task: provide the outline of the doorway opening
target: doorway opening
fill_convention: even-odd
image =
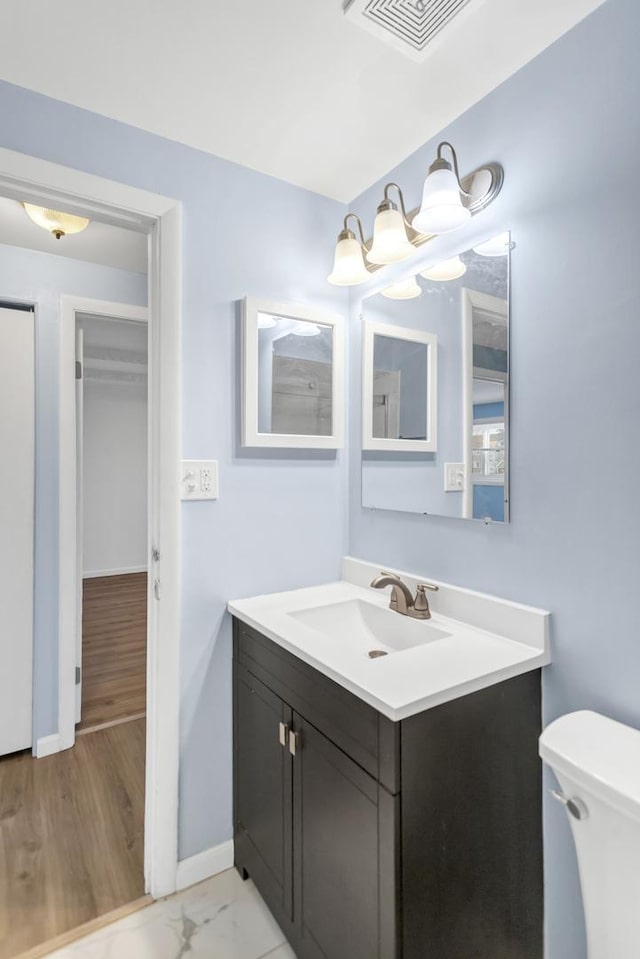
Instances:
[[[123,306],[121,318],[92,314],[76,313],[77,562],[78,613],[77,617],[76,734],[146,718],[147,576],[147,483],[148,359],[146,310],[129,311]]]
[[[114,290],[113,302],[93,298],[113,292],[93,263],[86,276],[70,260],[34,246],[51,280],[53,260],[65,262],[61,275],[71,282],[37,293],[33,269],[15,270],[30,244],[18,241],[10,248],[3,233],[0,295],[31,321],[32,337],[22,337],[34,376],[19,380],[33,407],[31,508],[33,535],[23,535],[33,589],[25,589],[24,644],[31,657],[23,686],[34,707],[22,738],[0,761],[0,959],[53,950],[88,927],[175,891],[177,870],[179,574],[178,521],[180,257],[180,206],[173,200],[0,149],[0,192],[23,217],[22,200],[88,217],[92,222],[140,234],[145,260],[140,297]],[[126,478],[118,485],[108,440],[117,440]],[[127,530],[135,559],[117,553],[116,527]],[[0,710],[0,734],[15,720]],[[16,433],[14,415],[7,416],[7,435]],[[137,412],[122,410],[136,393]],[[16,408],[17,385],[4,412]],[[127,504],[126,495],[136,489],[138,500]],[[76,353],[76,333],[85,353]],[[76,360],[85,376],[76,380]],[[116,333],[129,342],[112,342]]]

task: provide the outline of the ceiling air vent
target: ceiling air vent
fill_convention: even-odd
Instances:
[[[430,51],[429,46],[436,37],[470,4],[472,0],[347,0],[345,7],[345,15],[351,20],[413,59],[423,62]],[[481,0],[475,0],[476,5]]]

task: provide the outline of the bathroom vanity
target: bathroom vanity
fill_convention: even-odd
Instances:
[[[541,770],[536,748],[540,729],[540,666],[548,661],[546,613],[441,585],[429,623],[411,623],[424,634],[407,631],[407,618],[387,609],[388,598],[353,581],[230,603],[234,621],[234,819],[236,868],[254,881],[300,959],[542,959]],[[373,660],[358,643],[369,635],[378,648],[393,642],[395,622],[402,644]],[[494,601],[494,623],[523,634],[514,641],[472,623],[488,617]],[[351,579],[366,579],[373,567],[355,563],[350,569]],[[453,605],[467,614],[466,622],[445,615]],[[350,624],[343,636],[332,623],[332,615]],[[465,643],[475,645],[477,662],[463,652]],[[490,661],[483,675],[479,663],[483,655]]]

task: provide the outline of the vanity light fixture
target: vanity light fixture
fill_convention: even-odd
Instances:
[[[409,240],[407,229],[410,225],[407,220],[404,199],[401,189],[396,183],[390,182],[385,185],[383,199],[378,206],[374,226],[372,246],[365,256],[368,262],[377,265],[384,265],[404,260],[413,253],[415,248]],[[389,191],[393,187],[398,193],[400,207],[389,198]]]
[[[403,260],[411,255],[414,250],[431,241],[436,235],[453,231],[466,223],[468,219],[487,207],[499,193],[503,185],[504,173],[500,164],[488,163],[460,178],[456,150],[447,140],[438,145],[436,158],[429,168],[424,187],[421,207],[407,213],[402,191],[396,183],[390,182],[385,185],[383,198],[377,208],[372,239],[365,240],[361,219],[354,213],[347,214],[335,250],[334,267],[328,279],[333,285],[353,286],[366,282],[372,274],[386,265]],[[392,188],[397,191],[398,201],[391,199],[390,192]],[[355,220],[355,229],[349,228],[349,219]],[[445,150],[450,153],[450,159],[445,159]]]
[[[456,256],[447,260],[438,263],[425,269],[420,275],[429,280],[441,282],[454,280],[462,277],[465,273],[467,268],[460,256]]]
[[[24,202],[23,206],[29,218],[37,225],[51,233],[59,240],[62,236],[80,233],[86,229],[90,222],[88,218],[78,216]]]
[[[510,236],[509,232],[503,232],[481,243],[473,248],[475,253],[486,257],[493,257],[506,256],[510,248]]]
[[[357,285],[369,279],[370,273],[365,263],[364,256],[368,251],[365,244],[360,217],[353,213],[349,213],[344,217],[343,228],[339,234],[335,250],[334,265],[332,273],[328,276],[328,281],[334,285],[345,286]],[[356,239],[356,234],[348,228],[348,220],[353,218],[356,222],[360,238]]]
[[[390,286],[385,289],[381,290],[381,294],[387,298],[399,300],[411,299],[419,297],[423,291],[421,286],[419,285],[415,276],[412,276],[404,280]]]
[[[471,213],[467,206],[463,205],[462,198],[470,199],[471,195],[463,188],[460,178],[456,150],[447,140],[438,145],[436,158],[430,166],[424,185],[421,207],[412,222],[413,229],[421,233],[431,235],[438,235],[451,232],[462,226],[469,220]],[[444,159],[443,152],[445,146],[450,151],[451,161]]]

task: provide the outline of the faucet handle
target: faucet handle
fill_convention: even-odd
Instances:
[[[428,589],[432,591],[438,591],[439,587],[436,585],[428,583],[418,583],[417,588],[416,595],[413,606],[415,612],[420,614],[419,618],[425,619],[429,619],[431,616],[428,600],[425,591]]]

